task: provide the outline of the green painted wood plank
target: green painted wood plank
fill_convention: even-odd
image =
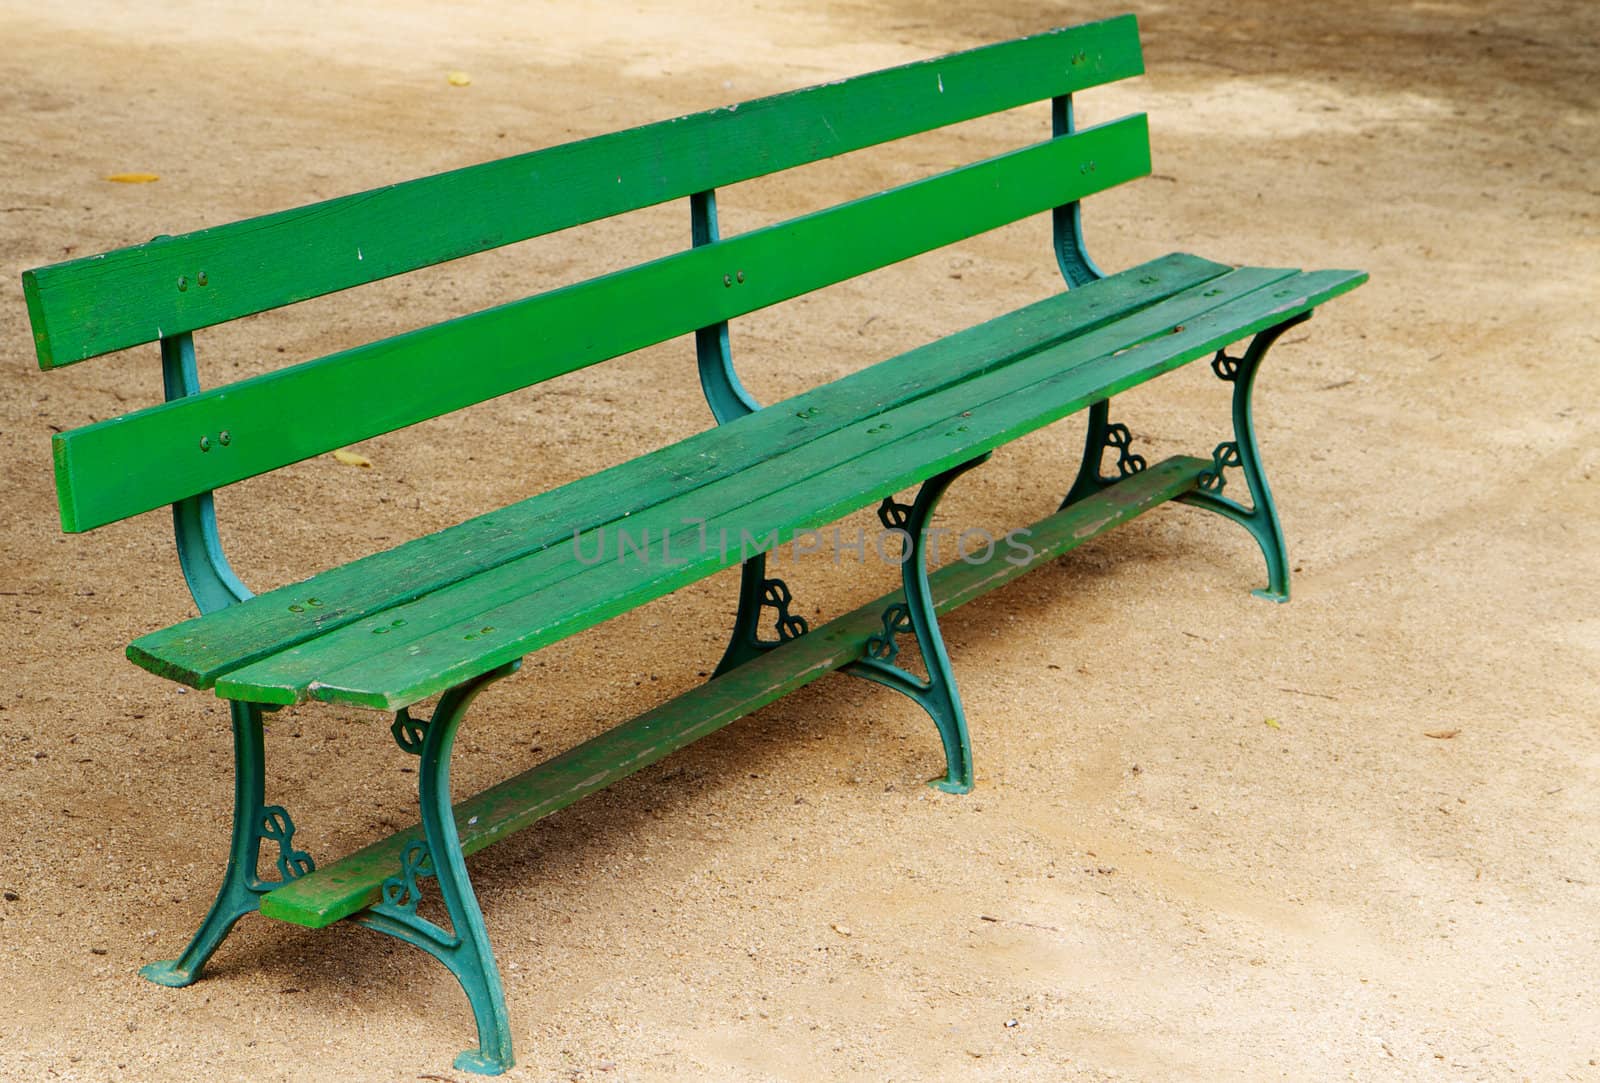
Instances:
[[[39,362],[45,369],[202,327],[891,140],[1143,73],[1137,27],[1131,14],[618,132],[95,256],[30,270],[22,276]]]
[[[535,497],[261,595],[236,606],[141,637],[128,647],[129,657],[144,668],[198,688],[208,688],[220,674],[414,598],[625,517],[660,501],[664,492],[683,493],[721,479],[838,428],[987,371],[1075,335],[1086,334],[1227,271],[1227,266],[1175,253],[1031,305],[879,363],[741,420],[737,430],[713,429]]]
[[[85,530],[210,490],[729,319],[946,245],[1149,173],[1147,122],[1141,114],[1018,150],[792,220],[669,256],[633,268],[54,436],[57,487],[64,530]]]
[[[219,695],[286,704],[320,693],[312,687],[332,672],[393,648],[406,646],[501,603],[561,586],[561,581],[579,575],[616,576],[616,568],[589,569],[574,559],[572,534],[558,544],[500,564],[478,575],[305,641],[220,677],[216,685]],[[682,534],[684,521],[701,518],[728,525],[736,544],[740,527],[763,527],[763,520],[738,521],[749,502],[789,490],[811,476],[840,467],[854,476],[851,485],[875,476],[878,467],[848,465],[886,439],[880,423],[897,415],[887,411],[820,428],[815,437],[783,455],[764,458],[726,477],[686,491],[663,490],[651,507],[634,512],[625,522],[636,538],[645,527],[665,524]],[[1166,337],[1175,324],[1236,299],[1294,272],[1246,269],[1222,275],[1099,329],[1071,339],[1062,347],[1034,352],[987,373],[910,401],[897,410],[915,408],[920,419],[942,418],[988,396],[1035,385],[1042,377],[1152,337]],[[717,430],[727,440],[740,443],[760,414],[733,421]],[[543,612],[558,616],[566,602],[553,599]],[[580,539],[592,551],[597,528]],[[718,565],[739,559],[738,551],[718,557]],[[482,645],[478,634],[456,646],[471,653],[463,644]],[[804,515],[808,506],[800,503],[787,511]],[[903,433],[911,423],[903,418],[894,422]],[[680,553],[690,545],[674,536]],[[627,583],[612,586],[620,596]],[[767,526],[782,524],[782,515]]]
[[[857,658],[868,636],[881,629],[882,610],[904,598],[898,589],[630,721],[456,805],[455,818],[465,854],[472,854],[639,770]],[[1030,559],[1013,562],[996,553],[986,562],[957,562],[936,570],[930,577],[937,609],[941,614],[997,588],[1094,537],[1192,489],[1210,461],[1175,456],[1029,528]],[[383,880],[397,872],[404,847],[423,836],[418,824],[262,896],[261,913],[270,918],[316,928],[324,927],[378,901]]]
[[[760,537],[774,530],[779,540],[826,523],[1068,414],[1312,307],[1357,285],[1365,276],[1351,272],[1317,272],[1271,281],[1272,272],[1245,270],[1217,281],[1257,274],[1269,280],[1262,288],[1133,345],[1085,360],[1073,354],[1074,343],[1046,350],[976,381],[918,400],[876,422],[841,429],[792,455],[767,461],[729,482],[744,492],[709,506],[729,509],[706,517],[712,538],[725,526],[736,539],[743,528]],[[693,552],[697,528],[689,526],[666,538],[652,538],[647,562],[604,562],[585,570],[566,553],[526,558],[547,563],[549,585],[539,589],[516,562],[229,674],[216,684],[220,696],[284,703],[308,694],[318,699],[388,710],[415,702],[492,667],[670,592],[738,559],[738,553]],[[778,485],[754,475],[787,467],[795,480]],[[1031,371],[1037,381],[1019,387],[1019,374]],[[829,465],[818,472],[805,468],[809,459]]]

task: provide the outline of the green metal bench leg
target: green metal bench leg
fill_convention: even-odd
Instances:
[[[732,634],[723,656],[712,676],[717,677],[777,646],[807,633],[810,627],[804,618],[789,611],[793,595],[782,579],[766,577],[766,556],[764,552],[747,560],[741,566],[740,595]],[[771,640],[761,638],[760,628],[763,609],[772,609],[775,613],[773,623],[778,638]]]
[[[973,770],[969,735],[962,705],[939,627],[929,579],[925,531],[937,503],[954,479],[991,457],[987,453],[925,481],[910,507],[885,497],[878,514],[887,529],[902,531],[907,538],[902,553],[902,573],[906,603],[890,605],[883,613],[883,629],[868,638],[861,658],[842,667],[842,671],[893,688],[917,702],[931,717],[939,730],[947,761],[945,776],[930,781],[930,786],[948,793],[967,793],[973,788]],[[925,680],[894,664],[899,651],[897,635],[914,632],[929,676]]]
[[[1218,378],[1233,384],[1232,414],[1235,440],[1218,445],[1213,454],[1213,468],[1202,475],[1199,489],[1176,498],[1182,502],[1216,512],[1244,526],[1256,540],[1266,561],[1268,578],[1267,586],[1253,591],[1255,595],[1282,603],[1289,601],[1289,567],[1284,538],[1270,490],[1261,467],[1252,418],[1251,401],[1254,378],[1262,360],[1275,341],[1291,327],[1310,318],[1309,311],[1256,334],[1241,358],[1234,358],[1219,350],[1211,365]],[[1223,495],[1225,468],[1241,467],[1252,500],[1249,508]]]
[[[154,983],[171,987],[189,986],[200,978],[206,963],[240,918],[259,909],[259,896],[279,886],[279,882],[263,882],[257,872],[262,839],[274,840],[279,846],[278,868],[284,881],[314,870],[314,864],[309,855],[292,847],[294,825],[285,808],[264,805],[264,759],[261,708],[254,704],[230,702],[234,739],[235,775],[235,801],[231,846],[221,888],[213,904],[188,946],[177,959],[150,963],[140,969],[141,975]]]
[[[1090,404],[1084,451],[1077,476],[1059,508],[1063,509],[1110,486],[1122,479],[1145,469],[1148,463],[1143,456],[1131,451],[1131,434],[1125,425],[1109,422],[1110,399]],[[1113,449],[1118,452],[1116,477],[1102,474],[1101,468],[1105,451]]]
[[[490,1075],[503,1073],[514,1064],[511,1035],[502,985],[481,912],[469,880],[450,798],[449,761],[457,730],[469,704],[485,686],[518,670],[520,660],[500,667],[453,688],[442,697],[430,721],[415,719],[400,711],[392,731],[401,748],[419,756],[419,800],[425,840],[413,842],[403,854],[400,869],[383,884],[381,901],[350,919],[403,941],[433,955],[456,977],[468,999],[477,1024],[479,1047],[459,1054],[454,1063],[458,1070]],[[416,912],[420,896],[419,877],[435,876],[453,932],[448,932]]]

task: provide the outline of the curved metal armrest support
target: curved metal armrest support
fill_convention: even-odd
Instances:
[[[1053,242],[1059,269],[1069,288],[1081,286],[1106,276],[1087,253],[1083,235],[1080,202],[1075,201],[1052,209]],[[1063,95],[1052,99],[1052,136],[1060,137],[1072,134],[1075,130],[1071,95]]]
[[[231,567],[224,552],[218,530],[212,493],[208,491],[174,503],[172,507],[175,541],[181,568],[192,597],[201,614],[217,611],[253,596]],[[169,401],[198,393],[200,389],[192,334],[185,333],[160,339],[165,397]],[[228,434],[224,431],[216,437],[222,444],[227,442]]]

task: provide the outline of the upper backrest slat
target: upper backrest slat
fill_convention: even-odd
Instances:
[[[1150,163],[1146,119],[1141,115],[1064,136],[779,224],[674,254],[636,267],[55,436],[54,451],[63,525],[67,531],[85,530],[450,411],[821,288],[1148,174]]]
[[[40,366],[49,369],[556,231],[1143,72],[1135,18],[1129,14],[568,144],[273,214],[24,272],[23,280]]]

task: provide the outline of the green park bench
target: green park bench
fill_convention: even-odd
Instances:
[[[170,504],[180,565],[200,615],[132,641],[127,656],[151,672],[222,697],[231,707],[237,781],[231,847],[218,897],[181,956],[143,968],[151,982],[189,985],[238,919],[250,913],[314,928],[351,920],[437,957],[462,984],[476,1019],[479,1045],[456,1060],[461,1070],[500,1073],[514,1056],[501,981],[463,858],[835,669],[898,689],[928,711],[944,745],[943,790],[966,792],[974,777],[965,722],[937,616],[1160,504],[1174,500],[1222,514],[1248,529],[1266,557],[1266,598],[1288,599],[1288,562],[1251,426],[1251,386],[1264,353],[1284,330],[1366,279],[1362,272],[1237,268],[1178,253],[1105,276],[1083,249],[1079,200],[1150,172],[1145,116],[1076,128],[1071,94],[1143,72],[1136,21],[1127,15],[671,120],[25,272],[24,285],[40,365],[48,370],[153,341],[160,346],[166,401],[54,436],[53,455],[63,529],[78,533]],[[692,332],[713,427],[681,441],[438,532],[254,596],[229,567],[215,526],[213,490]],[[743,565],[730,645],[711,680],[675,700],[453,806],[448,777],[452,743],[471,700],[533,651],[735,564]],[[1046,211],[1053,216],[1054,253],[1068,290],[772,405],[758,406],[734,374],[726,329],[731,319]],[[691,245],[660,259],[222,386],[201,389],[193,332],[238,318],[678,198],[688,200]],[[264,795],[263,712],[312,700],[388,712],[402,753],[418,757],[420,824],[335,861],[319,864],[295,845],[291,815]],[[1054,131],[1041,142],[743,234],[719,235],[716,191],[730,184],[1047,99]],[[1009,441],[1086,410],[1087,446],[1059,511],[1028,528],[1023,544],[929,571],[925,526],[947,485]],[[904,531],[903,589],[814,629],[790,609],[790,590],[767,572],[769,550],[873,504],[887,529]],[[1108,410],[1117,393],[1203,357],[1232,389],[1232,432],[1211,451],[1148,465]],[[901,636],[920,647],[926,678],[898,664]],[[418,915],[418,899],[436,890],[451,927]],[[1223,494],[1241,476],[1247,501]]]

